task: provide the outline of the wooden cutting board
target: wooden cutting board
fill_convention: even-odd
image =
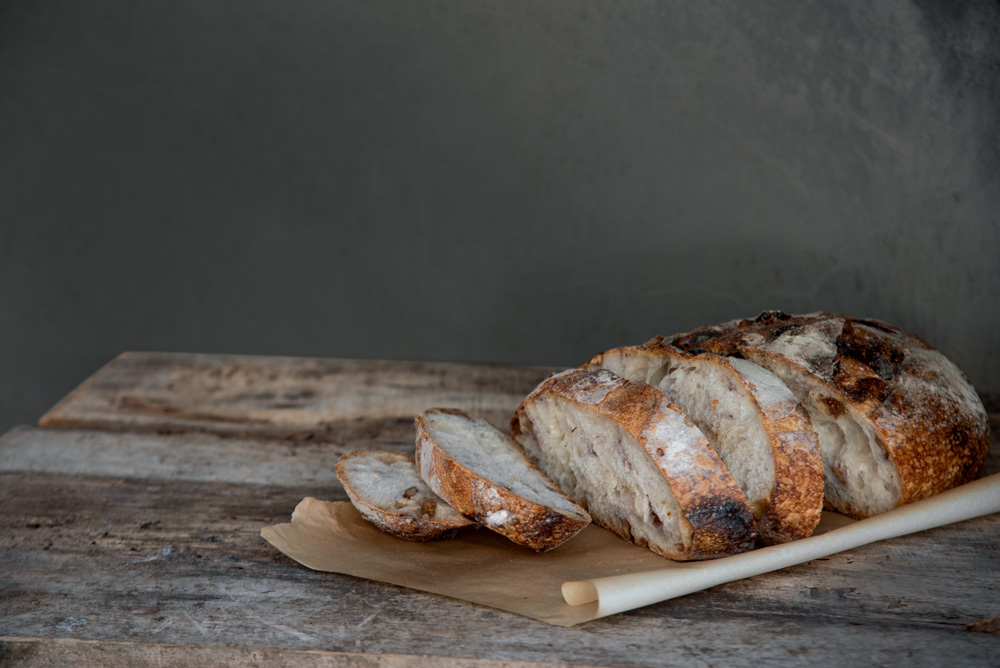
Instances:
[[[309,571],[278,553],[258,536],[262,527],[285,521],[302,497],[347,500],[334,475],[335,460],[345,451],[365,448],[412,449],[412,416],[431,405],[455,406],[484,416],[502,427],[523,396],[553,369],[488,365],[173,354],[130,353],[113,360],[41,419],[39,427],[16,428],[0,438],[0,664],[194,665],[443,666],[884,665],[990,665],[1000,653],[1000,516],[992,516],[884,542],[569,629],[425,593],[346,576]],[[999,419],[991,416],[994,438],[986,473],[1000,472]]]

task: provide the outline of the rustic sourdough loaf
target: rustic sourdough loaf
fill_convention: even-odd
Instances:
[[[742,491],[702,433],[656,389],[644,383],[635,383],[603,370],[571,370],[549,378],[524,400],[511,421],[511,431],[522,446],[572,499],[588,508],[596,523],[665,557],[680,560],[706,559],[751,550],[755,541],[754,520]]]
[[[591,369],[604,368],[630,380],[648,383],[657,387],[705,434],[744,492],[756,520],[759,539],[765,544],[776,544],[810,536],[820,519],[823,503],[823,466],[817,438],[807,414],[796,398],[779,378],[761,367],[741,359],[725,358],[708,353],[689,354],[655,340],[644,345],[614,349],[598,355],[583,367]]]
[[[692,352],[706,350],[720,355],[741,357],[766,368],[781,378],[803,403],[819,436],[825,471],[825,501],[828,506],[853,517],[866,517],[931,495],[973,479],[983,463],[989,447],[987,415],[977,394],[957,367],[920,338],[879,321],[825,313],[794,316],[772,310],[752,320],[736,320],[673,336],[665,342]]]
[[[483,526],[499,533],[517,543],[541,552],[554,548],[578,533],[591,521],[589,514],[560,491],[526,456],[512,439],[482,419],[472,417],[456,409],[430,409],[416,417],[416,459],[419,472],[431,489],[457,509]]]
[[[344,454],[338,462],[336,472],[349,497],[362,516],[387,533],[400,538],[416,541],[425,541],[454,537],[459,529],[476,524],[435,495],[419,476],[413,459],[404,454],[395,452],[367,451]]]

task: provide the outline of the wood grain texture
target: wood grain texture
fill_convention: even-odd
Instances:
[[[232,667],[254,666],[260,668],[383,668],[572,668],[575,664],[560,662],[528,662],[467,658],[453,658],[382,654],[370,655],[347,652],[301,651],[204,645],[175,645],[160,643],[137,643],[64,639],[0,637],[0,665],[16,665],[25,668],[62,668],[66,666],[97,665],[118,668],[155,665],[160,668],[188,668],[193,665]]]
[[[412,440],[412,421],[420,411],[434,407],[455,407],[486,418],[502,429],[519,403],[554,368],[497,365],[264,357],[165,353],[124,353],[104,367],[42,417],[40,426],[175,433],[182,432],[208,432],[226,435],[341,442],[349,439],[372,447]]]
[[[325,489],[340,488],[334,471],[341,455],[363,445],[355,441],[342,444],[325,442],[242,439],[199,433],[176,434],[168,436],[142,432],[107,432],[103,431],[17,427],[0,438],[0,472],[35,472],[119,477],[296,486],[314,486]],[[412,436],[409,443],[398,444],[393,448],[412,453],[414,445]]]
[[[340,490],[299,487],[20,473],[0,474],[0,596],[3,612],[0,635],[179,644],[541,661],[617,666],[660,666],[666,663],[756,665],[761,662],[810,663],[833,660],[892,665],[979,665],[1000,647],[1000,635],[982,631],[996,616],[1000,594],[1000,518],[990,517],[868,546],[803,565],[569,629],[561,629],[505,613],[410,590],[344,576],[310,571],[286,559],[258,537],[259,528],[285,519],[296,502],[306,495],[343,499]]]
[[[187,356],[136,355],[119,358],[48,414],[45,424],[78,425],[83,429],[18,428],[0,439],[0,664],[63,665],[75,659],[86,664],[394,666],[518,666],[517,662],[599,666],[726,665],[988,665],[1000,651],[1000,515],[883,542],[568,629],[429,594],[341,575],[313,572],[284,557],[259,537],[261,527],[286,520],[303,496],[346,501],[332,467],[342,451],[358,448],[412,448],[412,417],[434,398],[488,413],[501,426],[520,400],[548,370],[413,364],[386,363]],[[219,369],[241,369],[245,359],[253,361],[253,381],[240,380],[242,391],[209,383]],[[991,416],[993,444],[985,472],[1000,472],[999,416]],[[272,405],[308,388],[318,382],[300,410]],[[325,410],[327,425],[317,429],[313,421]],[[420,380],[421,368],[438,377]],[[255,421],[240,422],[243,409]]]

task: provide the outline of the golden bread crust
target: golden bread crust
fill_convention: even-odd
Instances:
[[[500,484],[496,484],[457,462],[442,449],[428,429],[427,418],[435,412],[442,412],[472,420],[472,417],[457,409],[430,409],[416,417],[416,462],[421,476],[433,491],[455,508],[481,525],[503,535],[514,542],[540,552],[553,549],[575,535],[591,522],[590,516],[581,507],[579,514],[568,514],[521,497]],[[525,457],[526,464],[545,477],[529,458]],[[552,489],[558,491],[557,487],[549,481]]]
[[[657,368],[673,363],[691,362],[697,365],[712,365],[724,374],[733,389],[739,388],[755,408],[769,440],[774,464],[774,483],[762,513],[757,513],[757,532],[762,543],[770,545],[810,536],[820,520],[823,504],[823,464],[818,441],[807,412],[796,400],[782,396],[772,399],[760,392],[752,380],[736,369],[731,361],[711,353],[688,353],[666,343],[660,336],[642,345],[616,349],[595,356],[584,368],[602,368],[609,356],[629,356],[646,359],[646,366]]]
[[[674,550],[664,550],[640,541],[636,541],[671,559],[682,560],[709,559],[747,551],[754,548],[756,536],[753,516],[742,492],[728,470],[700,432],[660,391],[644,383],[633,383],[604,370],[592,371],[579,369],[557,374],[541,384],[520,406],[511,422],[511,430],[516,437],[534,430],[525,411],[529,403],[548,393],[614,420],[633,438],[641,444],[645,453],[654,463],[672,491],[681,509],[683,544]],[[678,433],[676,429],[665,430],[666,424],[684,423],[685,455],[683,466],[668,465],[662,450],[664,432]],[[594,522],[629,540],[636,540],[629,528],[595,515]]]
[[[823,408],[834,417],[845,411],[871,426],[884,453],[899,474],[899,493],[896,505],[909,503],[975,479],[989,450],[989,427],[986,411],[968,380],[953,364],[921,338],[880,321],[829,313],[817,313],[795,316],[771,310],[751,320],[736,320],[669,337],[665,342],[689,351],[707,350],[716,354],[737,356],[769,365],[782,365],[808,375],[826,385],[832,397]],[[838,508],[842,512],[862,517],[856,508]]]

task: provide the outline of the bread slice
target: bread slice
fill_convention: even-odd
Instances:
[[[702,433],[656,389],[644,383],[631,382],[605,369],[592,371],[575,369],[549,378],[524,400],[512,419],[511,431],[525,450],[574,500],[588,508],[596,523],[663,556],[678,560],[708,559],[750,550],[755,544],[754,520],[743,492]]]
[[[959,369],[922,339],[883,322],[827,313],[794,316],[771,310],[752,320],[736,320],[673,336],[667,342],[690,351],[707,350],[721,355],[742,357],[772,371],[784,381],[804,405],[819,436],[825,469],[825,504],[853,517],[866,517],[923,498],[974,479],[989,449],[988,417],[980,399]]]
[[[413,459],[403,453],[378,451],[346,453],[337,463],[336,474],[353,504],[365,518],[390,535],[413,541],[427,541],[454,537],[459,529],[476,524],[435,495],[419,476]]]
[[[613,349],[597,356],[583,367],[590,369],[604,368],[630,380],[648,383],[657,387],[705,434],[745,494],[756,521],[759,540],[768,545],[810,536],[820,519],[823,503],[823,466],[817,437],[806,412],[792,393],[777,376],[756,365],[741,359],[720,357],[709,353],[689,354],[655,339],[643,345]]]
[[[505,536],[514,542],[542,552],[556,547],[576,534],[592,521],[589,514],[571,500],[531,462],[511,438],[482,419],[473,417],[455,409],[430,409],[416,417],[416,459],[420,474],[434,492],[483,526]]]

